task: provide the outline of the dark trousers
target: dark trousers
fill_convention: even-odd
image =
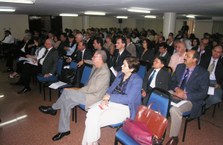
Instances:
[[[21,76],[19,81],[23,84],[25,88],[30,88],[30,81],[32,77],[32,76],[36,76],[37,72],[37,66],[26,63],[24,64],[23,65]]]

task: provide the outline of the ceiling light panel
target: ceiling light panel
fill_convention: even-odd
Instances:
[[[29,4],[34,4],[35,2],[35,0],[0,0],[0,2],[12,3],[16,3]]]
[[[93,11],[87,11],[83,13],[86,15],[101,15],[102,16],[107,14],[105,12]]]
[[[121,19],[128,19],[128,16],[116,16],[116,18]]]
[[[147,18],[156,18],[156,16],[154,15],[147,15],[143,17]]]
[[[67,13],[62,13],[58,15],[62,16],[66,16],[73,17],[77,17],[78,15],[79,14]]]
[[[1,8],[0,6],[0,12],[15,12],[15,8]]]

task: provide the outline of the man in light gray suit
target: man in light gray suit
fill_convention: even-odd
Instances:
[[[55,142],[65,136],[70,134],[70,112],[73,107],[80,104],[84,104],[85,105],[85,109],[87,110],[89,106],[97,102],[102,99],[102,98],[105,94],[109,86],[110,76],[110,72],[107,66],[106,61],[107,57],[105,51],[101,50],[97,50],[94,55],[92,59],[93,64],[93,68],[90,77],[89,81],[87,85],[78,90],[74,88],[69,88],[65,89],[58,100],[51,106],[40,106],[39,109],[42,112],[46,114],[56,115],[57,111],[55,110],[61,109],[59,124],[58,134],[57,134],[52,138]]]

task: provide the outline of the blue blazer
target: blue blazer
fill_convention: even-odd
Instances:
[[[192,108],[190,117],[193,118],[195,118],[201,115],[201,110],[203,103],[204,99],[207,95],[207,93],[209,85],[209,75],[208,71],[203,68],[202,67],[197,65],[191,75],[186,84],[187,100],[191,101],[193,106]],[[178,86],[183,76],[186,66],[183,62],[182,64],[178,64],[176,69],[171,79],[171,84],[170,89],[173,90]]]
[[[107,92],[110,96],[110,101],[113,102],[122,104],[127,105],[129,106],[130,112],[130,118],[133,119],[134,119],[139,105],[141,104],[141,97],[142,81],[141,77],[136,74],[137,73],[132,74],[131,78],[129,80],[126,88],[125,93],[124,95],[120,94],[112,94],[113,91],[118,84],[122,81],[122,77],[120,76],[124,73],[120,72],[119,72],[115,80],[109,88]]]

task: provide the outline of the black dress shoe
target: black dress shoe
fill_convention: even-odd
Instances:
[[[31,89],[29,88],[24,88],[20,91],[16,93],[21,94],[23,94],[31,91]]]
[[[55,135],[52,139],[54,141],[55,141],[59,140],[65,136],[69,135],[70,133],[70,131],[66,131],[68,132],[59,133]]]
[[[39,109],[40,111],[46,114],[55,115],[56,115],[57,111],[58,110],[54,110],[51,106],[40,106]]]

